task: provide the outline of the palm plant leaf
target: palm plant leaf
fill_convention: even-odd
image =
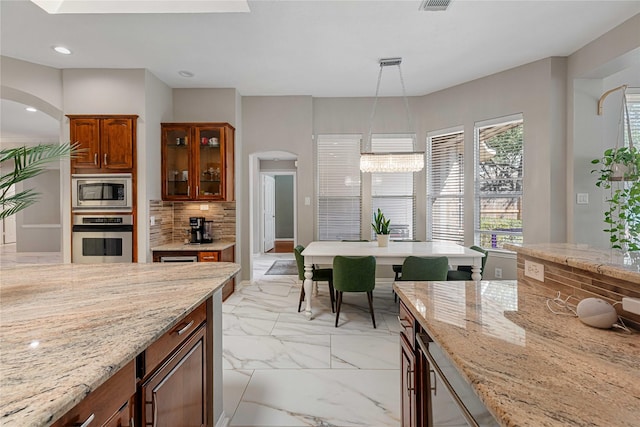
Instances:
[[[75,157],[80,150],[78,143],[66,144],[40,144],[35,146],[4,149],[0,150],[0,166],[13,162],[13,171],[0,175],[0,203],[2,207],[0,218],[5,218],[33,204],[38,198],[39,194],[32,188],[7,197],[8,192],[12,185],[43,173],[46,169],[46,165],[51,162],[67,156]]]

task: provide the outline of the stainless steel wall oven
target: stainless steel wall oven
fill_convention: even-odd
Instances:
[[[114,214],[112,215],[74,215],[72,231],[72,263],[110,263],[133,262],[133,215],[127,214]]]

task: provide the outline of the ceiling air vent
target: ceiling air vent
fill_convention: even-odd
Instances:
[[[420,5],[419,10],[424,11],[442,11],[446,10],[451,2],[451,0],[423,0]]]

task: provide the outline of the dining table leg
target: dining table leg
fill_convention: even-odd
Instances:
[[[312,315],[311,306],[311,300],[313,284],[312,280],[313,274],[313,265],[305,263],[305,274],[304,272],[305,279],[303,283],[305,294],[305,316],[310,320]]]
[[[471,276],[472,280],[477,281],[481,280],[481,267],[479,266],[474,265],[473,267],[472,265],[472,274]]]

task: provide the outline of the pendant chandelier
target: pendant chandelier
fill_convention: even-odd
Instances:
[[[424,169],[424,152],[393,152],[375,153],[371,152],[372,131],[383,68],[390,66],[397,66],[399,71],[400,79],[407,118],[408,128],[412,129],[411,117],[402,73],[400,65],[403,58],[388,58],[379,60],[380,67],[374,101],[370,119],[368,134],[365,142],[366,146],[369,151],[361,153],[360,162],[360,170],[363,172],[416,172]]]

